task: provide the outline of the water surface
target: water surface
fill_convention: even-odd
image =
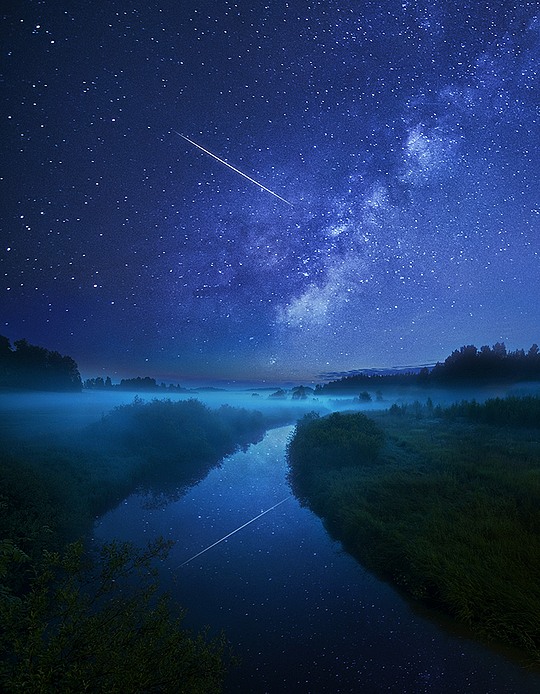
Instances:
[[[393,589],[363,569],[328,536],[320,520],[291,497],[286,480],[285,446],[293,427],[270,430],[262,442],[232,456],[178,500],[153,509],[142,496],[133,495],[101,519],[95,529],[95,540],[128,539],[141,546],[159,534],[176,541],[162,572],[163,583],[188,610],[187,625],[197,629],[208,624],[215,633],[223,629],[242,661],[226,682],[230,694],[349,692],[445,693],[536,694],[540,689],[540,674],[530,672],[472,640],[452,634],[416,613]],[[284,503],[183,566],[186,560],[286,497]]]

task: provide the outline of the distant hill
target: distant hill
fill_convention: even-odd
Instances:
[[[86,390],[120,390],[134,392],[158,392],[181,393],[191,393],[195,394],[206,389],[189,389],[179,385],[171,384],[167,385],[163,383],[158,384],[155,378],[146,376],[144,377],[136,377],[123,379],[117,384],[113,384],[110,377],[103,378],[99,377],[86,379],[83,385]],[[209,390],[219,390],[210,388]]]

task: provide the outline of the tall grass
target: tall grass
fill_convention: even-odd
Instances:
[[[414,598],[446,611],[482,637],[517,646],[540,662],[540,448],[537,433],[440,419],[402,413],[373,415],[376,422],[386,433],[386,444],[379,453],[377,465],[360,457],[344,466],[320,465],[317,461],[317,436],[301,425],[289,447],[290,477],[294,491],[320,516],[351,553],[368,566]],[[310,422],[309,427],[316,429],[318,422]]]

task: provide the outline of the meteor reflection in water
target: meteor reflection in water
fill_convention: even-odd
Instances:
[[[191,557],[178,566],[177,568],[181,568],[193,560],[217,545],[230,537],[239,531],[282,504],[286,501],[291,498],[291,494],[289,496],[280,501],[237,528]]]

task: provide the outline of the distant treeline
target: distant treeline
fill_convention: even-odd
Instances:
[[[0,335],[0,388],[13,390],[70,391],[81,391],[82,383],[77,364],[70,356],[62,356],[59,352],[50,350],[30,344],[24,339],[13,342],[16,349],[12,349],[9,339]]]
[[[442,410],[443,415],[450,419],[464,418],[474,422],[502,427],[531,428],[540,428],[540,398],[533,396],[518,397],[514,396],[509,396],[503,399],[499,398],[489,399],[480,404],[474,400],[456,403]],[[437,414],[437,408],[433,411]]]
[[[483,346],[479,349],[473,345],[464,346],[430,369],[425,367],[416,372],[403,372],[391,374],[376,374],[360,373],[316,386],[315,391],[301,386],[293,389],[293,399],[306,399],[309,394],[324,395],[333,393],[357,391],[366,388],[379,389],[383,387],[405,385],[450,387],[454,385],[497,383],[540,380],[540,348],[534,343],[526,353],[523,349],[508,352],[503,342],[491,346]],[[16,390],[79,391],[83,388],[91,390],[114,390],[159,392],[194,393],[198,391],[173,384],[157,383],[156,379],[148,376],[122,379],[119,384],[113,384],[110,376],[90,378],[82,382],[77,364],[73,358],[30,344],[24,339],[13,342],[16,349],[12,349],[9,339],[0,335],[0,388]],[[287,393],[280,389],[270,396],[274,398],[286,397]]]
[[[427,386],[444,386],[540,380],[540,348],[534,343],[526,353],[523,349],[508,352],[504,343],[496,343],[493,347],[483,346],[479,349],[473,345],[464,346],[454,352],[442,363],[438,362],[432,369],[425,367],[418,372],[370,375],[366,374],[357,374],[339,379],[316,387],[316,395],[355,390],[368,387],[379,389],[384,386],[408,385]]]
[[[187,388],[178,385],[172,384],[167,385],[163,383],[158,384],[155,378],[149,377],[140,377],[121,379],[120,384],[113,384],[110,377],[108,375],[104,380],[102,377],[90,378],[85,380],[83,385],[85,389],[92,390],[117,390],[136,391],[159,392],[176,392],[183,393],[196,392]]]

